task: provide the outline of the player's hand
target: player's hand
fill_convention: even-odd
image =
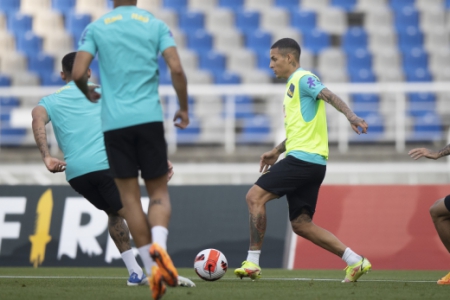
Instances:
[[[60,160],[56,158],[49,156],[48,156],[44,158],[44,162],[48,170],[53,173],[64,172],[66,168],[66,162]]]
[[[99,87],[95,85],[91,85],[89,86],[88,87],[89,91],[89,95],[88,100],[93,103],[97,103],[101,97],[101,96],[102,95],[95,90]]]
[[[173,167],[172,163],[168,160],[168,166],[167,181],[168,182],[170,181],[174,174]]]
[[[189,124],[189,116],[187,111],[178,110],[175,114],[173,121],[175,122],[175,126],[181,129],[185,129]],[[178,118],[181,121],[177,122]]]
[[[279,157],[280,153],[275,149],[272,150],[263,154],[260,159],[260,170],[258,171],[265,173],[270,167],[276,163]]]
[[[350,118],[349,121],[353,130],[359,135],[362,131],[363,134],[366,134],[368,129],[368,125],[365,121],[365,120],[355,115],[353,116],[355,117]],[[358,126],[359,127],[362,129],[360,133]]]
[[[424,148],[416,148],[411,150],[407,153],[415,160],[416,160],[422,157],[425,157],[431,159],[437,160],[439,157],[439,153],[437,152],[433,152],[432,150]]]

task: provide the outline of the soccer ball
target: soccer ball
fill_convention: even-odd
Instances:
[[[228,266],[227,260],[223,253],[218,250],[214,249],[205,249],[198,253],[195,259],[194,263],[194,267],[195,271],[200,278],[207,281],[214,281],[219,279],[226,273]]]

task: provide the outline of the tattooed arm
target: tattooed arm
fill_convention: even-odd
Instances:
[[[426,157],[427,158],[436,160],[442,157],[446,156],[450,154],[450,144],[440,150],[436,152],[432,150],[424,148],[416,148],[411,150],[408,154],[415,160],[416,160],[422,157]]]
[[[33,121],[32,122],[32,127],[35,140],[38,147],[41,153],[42,158],[48,170],[53,173],[59,172],[63,172],[65,169],[66,163],[50,156],[50,153],[48,148],[46,130],[45,125],[49,122],[49,118],[46,109],[42,106],[38,106],[33,109],[32,114]]]
[[[337,110],[345,115],[349,121],[353,130],[358,134],[360,134],[358,127],[361,127],[363,133],[367,133],[368,126],[366,122],[361,118],[356,115],[347,105],[344,101],[343,101],[336,95],[326,88],[325,88],[318,94],[317,99],[321,99],[330,104]]]

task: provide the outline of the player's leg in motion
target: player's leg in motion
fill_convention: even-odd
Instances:
[[[312,242],[322,248],[341,257],[348,265],[346,268],[346,276],[343,282],[355,282],[360,277],[371,269],[371,264],[367,259],[357,254],[347,247],[332,233],[316,225],[313,221],[308,210],[303,209],[300,215],[292,220],[291,221],[291,225],[294,233]]]
[[[432,218],[435,227],[442,242],[450,254],[450,196],[447,196],[446,198],[438,200],[431,206],[430,210],[430,214]],[[436,282],[439,284],[446,285],[450,284],[450,272],[445,276]]]
[[[235,269],[235,274],[242,279],[244,277],[249,277],[252,279],[258,279],[261,275],[261,269],[259,265],[259,259],[266,230],[267,221],[266,212],[266,203],[274,199],[278,198],[278,196],[267,191],[254,184],[247,194],[246,199],[249,211],[250,242],[250,244],[247,259],[242,264],[241,268]]]
[[[177,286],[178,282],[178,273],[166,251],[167,247],[168,226],[171,214],[171,206],[167,183],[167,174],[153,179],[145,179],[145,184],[150,200],[148,211],[148,221],[151,228],[153,243],[150,248],[150,254],[153,259],[158,265],[158,271],[161,272],[162,279],[170,286]]]
[[[148,280],[136,260],[133,252],[131,248],[130,233],[127,225],[122,217],[118,213],[112,212],[107,212],[108,216],[108,229],[109,233],[115,244],[121,254],[123,260],[129,272],[130,277],[127,282],[127,286],[133,286],[144,285],[148,284]]]

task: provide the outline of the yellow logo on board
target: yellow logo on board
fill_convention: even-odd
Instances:
[[[46,246],[51,240],[51,236],[49,235],[50,227],[53,205],[52,190],[48,189],[41,197],[38,202],[36,213],[35,233],[29,237],[31,243],[30,262],[36,268],[44,262],[45,258]]]

